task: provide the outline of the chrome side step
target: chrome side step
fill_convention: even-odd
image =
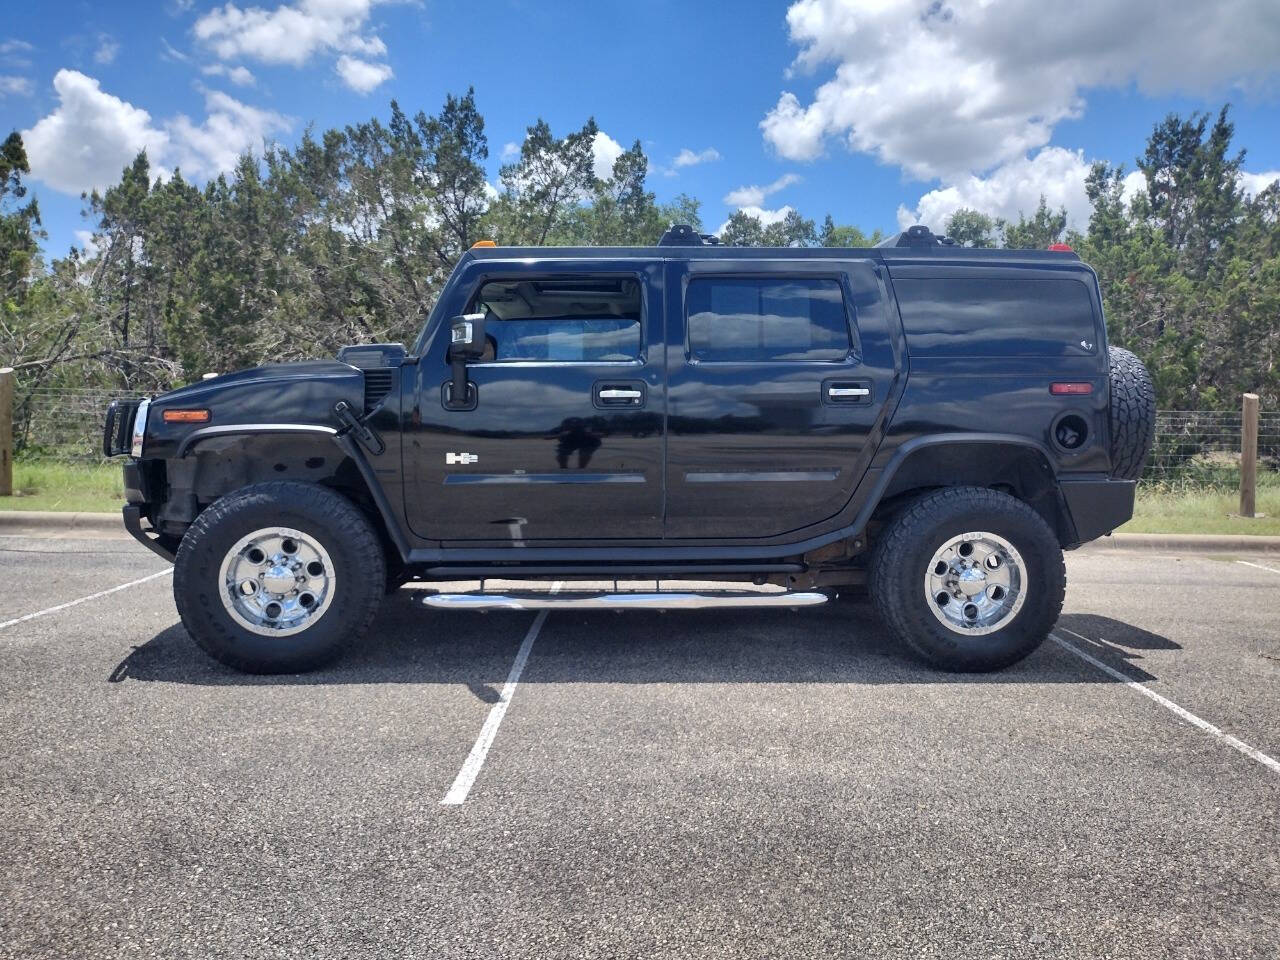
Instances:
[[[565,609],[588,610],[676,610],[761,607],[794,608],[818,605],[827,602],[829,596],[816,592],[746,593],[723,592],[621,592],[616,593],[566,594],[514,594],[446,593],[428,595],[422,602],[427,606],[438,609],[499,610],[544,610]]]

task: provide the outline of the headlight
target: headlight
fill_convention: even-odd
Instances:
[[[132,434],[131,455],[135,458],[142,457],[150,401],[144,398],[139,404],[133,423]]]

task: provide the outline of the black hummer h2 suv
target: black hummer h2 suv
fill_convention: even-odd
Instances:
[[[232,667],[255,672],[301,671],[329,661],[366,632],[385,593],[407,582],[505,579],[561,582],[559,591],[424,593],[433,607],[578,607],[805,606],[844,590],[865,590],[900,641],[933,665],[961,671],[999,669],[1040,645],[1059,614],[1066,584],[1062,554],[1126,522],[1152,438],[1154,399],[1148,373],[1131,353],[1108,347],[1096,275],[1069,250],[1019,251],[959,249],[918,226],[873,249],[728,248],[678,225],[649,248],[473,248],[460,260],[415,343],[347,346],[336,359],[274,365],[228,374],[151,398],[113,403],[105,427],[105,453],[126,456],[124,524],[139,541],[175,563],[174,596],[186,630],[206,652]],[[582,586],[629,579],[721,581],[722,591],[609,592]]]

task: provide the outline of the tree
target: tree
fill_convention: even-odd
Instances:
[[[34,198],[22,205],[28,190],[21,178],[30,172],[28,160],[21,136],[15,130],[0,145],[0,318],[6,318],[16,313],[29,287],[33,268],[39,257],[39,240],[44,237],[37,203]]]
[[[875,246],[885,237],[878,228],[869,235],[856,226],[836,224],[829,212],[824,218],[823,224],[817,236],[817,244],[824,247],[860,248]]]
[[[1012,223],[1003,219],[996,219],[995,226],[1000,238],[1000,246],[1012,249],[1044,249],[1053,244],[1061,242],[1066,230],[1067,214],[1065,207],[1053,212],[1048,207],[1046,199],[1042,194],[1036,210],[1030,219],[1020,213],[1017,223]]]
[[[509,245],[545,245],[566,233],[574,208],[591,194],[596,185],[593,148],[598,129],[593,119],[589,119],[582,129],[557,140],[546,122],[541,119],[529,127],[517,162],[503,166],[500,171],[502,194],[491,212],[499,242]]]
[[[971,208],[960,208],[949,217],[944,226],[944,234],[961,246],[975,248],[990,248],[996,246],[996,222],[992,217]]]

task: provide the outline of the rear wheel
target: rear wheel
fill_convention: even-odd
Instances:
[[[897,515],[882,531],[872,559],[871,588],[873,603],[898,638],[924,660],[942,669],[964,672],[998,670],[1023,658],[1043,642],[1060,611],[1065,591],[1065,571],[1061,551],[1052,530],[1033,509],[1011,496],[991,489],[957,487],[927,493]]]
[[[386,583],[385,562],[378,538],[367,519],[351,502],[334,491],[309,483],[271,482],[251,486],[220,499],[204,511],[185,534],[175,560],[174,595],[183,624],[196,643],[214,659],[240,670],[255,673],[295,672],[312,669],[332,660],[364,633],[377,610]]]

